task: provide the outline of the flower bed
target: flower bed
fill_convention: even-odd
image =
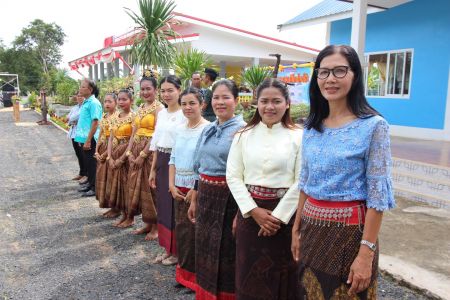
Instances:
[[[67,122],[67,118],[66,116],[60,117],[56,116],[53,112],[51,115],[50,113],[50,119],[59,126],[66,130],[70,129],[69,128],[69,126]]]

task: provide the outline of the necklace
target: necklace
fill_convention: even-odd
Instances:
[[[141,119],[148,114],[152,113],[156,110],[157,106],[157,101],[155,100],[152,104],[148,105],[144,104],[141,105],[138,111],[138,115],[140,119]]]
[[[198,123],[193,126],[189,126],[189,123],[187,124],[187,128],[190,129],[194,129],[198,127],[202,121],[202,119],[200,119],[200,121]]]

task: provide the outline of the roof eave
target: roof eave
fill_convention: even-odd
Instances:
[[[326,23],[351,18],[353,13],[352,10],[336,14],[324,16],[294,23],[286,24],[281,24],[277,26],[278,30],[281,31],[289,30],[306,27],[308,26]],[[374,7],[368,7],[367,12],[369,14],[386,10],[384,9]]]

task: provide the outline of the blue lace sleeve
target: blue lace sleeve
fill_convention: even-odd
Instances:
[[[306,152],[305,147],[304,138],[303,136],[302,151],[302,160],[301,164],[300,177],[298,187],[299,191],[305,190],[304,189],[304,187],[308,178],[308,174],[309,174],[307,165],[306,160]]]
[[[384,211],[395,207],[395,200],[393,195],[393,191],[391,177],[391,156],[390,147],[389,128],[387,123],[383,118],[376,124],[366,158],[367,199],[366,207],[375,209],[378,211]]]

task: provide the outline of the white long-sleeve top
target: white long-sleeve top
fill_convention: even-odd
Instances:
[[[174,112],[169,113],[165,107],[158,113],[156,122],[156,126],[154,134],[152,138],[150,146],[150,150],[155,151],[158,147],[167,148],[171,148],[174,146],[177,126],[185,122],[186,120],[181,109]]]
[[[288,190],[272,213],[273,216],[287,224],[295,212],[298,204],[299,195],[298,186],[301,162],[302,129],[288,129],[283,127],[281,123],[274,124],[272,128],[268,128],[264,123],[261,122],[250,130],[235,135],[229,154],[227,162],[226,179],[229,187],[244,217],[250,217],[249,212],[258,206],[247,189],[246,185],[253,185],[270,188],[288,188]]]

